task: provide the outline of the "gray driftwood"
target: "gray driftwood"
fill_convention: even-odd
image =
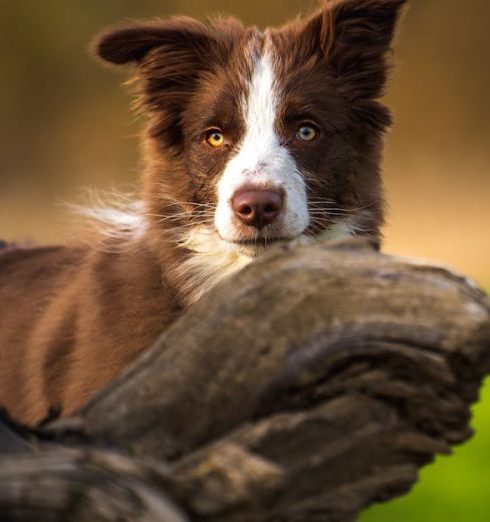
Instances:
[[[366,506],[407,492],[417,479],[417,470],[439,453],[449,453],[451,445],[466,441],[470,435],[470,405],[477,400],[482,379],[490,370],[490,303],[481,291],[464,278],[442,268],[379,254],[364,243],[353,242],[288,250],[279,248],[204,297],[149,350],[131,369],[72,418],[56,420],[36,432],[24,433],[22,441],[7,424],[2,427],[5,453],[0,463],[0,520],[19,521],[232,521],[248,522],[353,521]]]

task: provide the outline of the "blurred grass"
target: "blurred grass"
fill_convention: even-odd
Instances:
[[[489,522],[490,516],[490,379],[487,379],[480,401],[473,409],[474,419],[472,424],[476,434],[471,441],[455,450],[453,456],[436,458],[435,463],[423,469],[420,475],[420,480],[410,494],[398,500],[372,507],[359,518],[358,522],[448,522]]]

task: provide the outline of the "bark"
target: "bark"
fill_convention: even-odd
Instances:
[[[32,509],[40,510],[36,520],[61,520],[69,512],[71,520],[223,521],[351,521],[365,506],[407,492],[417,479],[417,470],[439,453],[449,453],[451,445],[463,442],[470,436],[470,405],[477,400],[482,378],[490,372],[490,303],[483,293],[463,277],[442,268],[377,253],[362,241],[294,249],[278,248],[203,298],[152,347],[135,365],[72,418],[55,421],[26,437],[35,447],[4,457],[0,466],[0,514],[15,522],[32,518]]]

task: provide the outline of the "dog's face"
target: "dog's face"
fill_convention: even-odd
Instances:
[[[331,2],[315,16],[263,33],[254,28],[245,29],[238,22],[227,19],[204,24],[186,18],[122,27],[103,35],[98,41],[97,52],[104,60],[118,64],[136,62],[140,105],[149,116],[149,125],[145,140],[148,168],[145,191],[149,210],[159,227],[184,233],[188,246],[198,229],[232,249],[254,256],[270,243],[310,238],[319,234],[334,237],[364,233],[378,239],[382,218],[382,190],[379,173],[380,150],[383,132],[390,122],[389,111],[378,102],[386,79],[385,55],[390,46],[399,9],[405,0],[341,0]]]

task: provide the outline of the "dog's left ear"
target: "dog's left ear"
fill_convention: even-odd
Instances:
[[[354,101],[358,99],[376,99],[381,95],[387,76],[386,55],[390,48],[401,9],[406,0],[333,0],[325,4],[324,8],[307,22],[304,36],[323,54],[348,98]]]

